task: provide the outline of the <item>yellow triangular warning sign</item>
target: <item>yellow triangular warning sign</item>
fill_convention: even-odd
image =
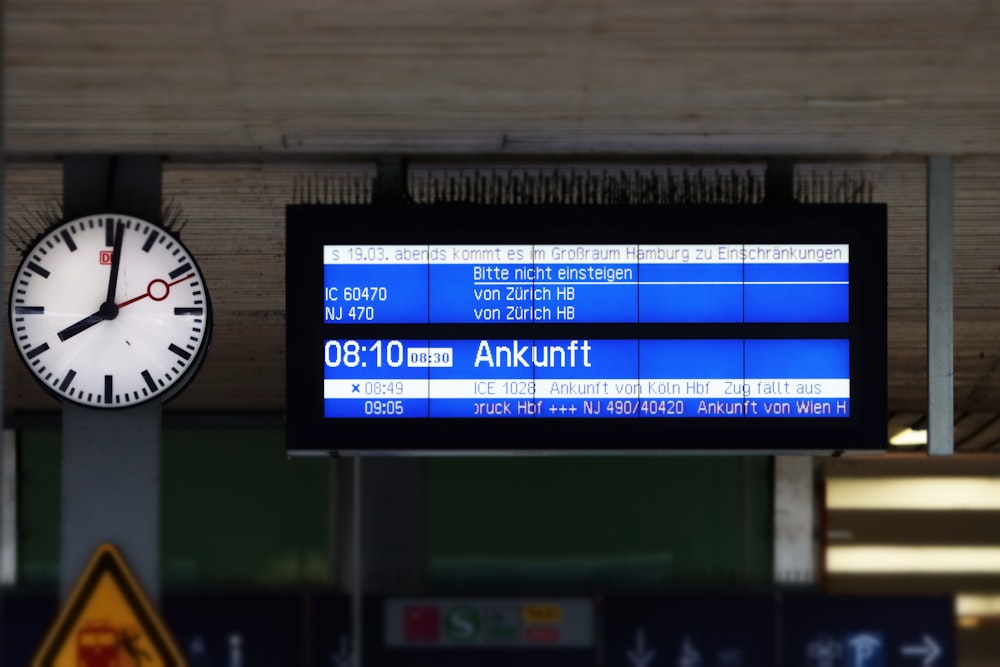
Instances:
[[[60,612],[32,663],[33,667],[183,667],[187,664],[156,612],[115,547],[106,543],[98,547]]]

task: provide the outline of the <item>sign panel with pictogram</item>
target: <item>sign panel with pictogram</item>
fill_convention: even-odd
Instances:
[[[546,597],[538,598],[461,596],[436,598],[377,598],[366,604],[366,643],[363,652],[366,661],[384,667],[465,667],[473,664],[479,667],[505,667],[515,662],[520,667],[584,667],[594,665],[597,640],[594,627],[596,614],[594,599],[575,597]]]
[[[164,625],[117,550],[111,544],[104,544],[97,549],[60,612],[32,663],[32,667],[186,667],[187,664]]]
[[[594,644],[593,622],[594,612],[592,600],[581,598],[522,599],[512,598],[468,598],[422,598],[414,599],[392,598],[385,601],[385,642],[387,646],[411,648],[471,647],[478,648],[588,648]]]

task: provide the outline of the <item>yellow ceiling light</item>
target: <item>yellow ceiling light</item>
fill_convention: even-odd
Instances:
[[[956,597],[956,613],[962,617],[974,617],[995,616],[1000,617],[1000,595],[972,594],[961,594]]]
[[[973,547],[869,546],[830,546],[826,552],[827,569],[830,573],[847,574],[896,574],[919,575],[965,574],[1000,574],[1000,547]]]
[[[880,477],[876,478],[831,478],[827,480],[826,500],[828,509],[835,510],[1000,510],[1000,478],[978,477]]]
[[[896,433],[889,438],[889,444],[896,447],[906,447],[927,445],[928,441],[928,434],[926,429],[918,429],[906,428]]]

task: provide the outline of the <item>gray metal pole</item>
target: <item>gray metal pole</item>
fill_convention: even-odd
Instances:
[[[809,456],[777,456],[774,460],[773,501],[773,568],[774,582],[781,585],[812,585],[815,581],[816,559],[816,541],[815,488],[813,466],[813,458]]]
[[[5,227],[4,194],[5,190],[4,183],[5,163],[3,113],[0,113],[0,231],[5,235],[6,231]],[[6,433],[4,424],[6,408],[3,393],[4,380],[3,345],[0,345],[0,433]],[[16,471],[5,470],[5,457],[0,452],[0,481],[7,476],[16,481]],[[0,550],[8,555],[15,545],[8,544],[9,538],[0,533]],[[4,108],[3,104],[4,96],[4,84],[3,67],[0,67],[0,112]],[[4,243],[0,242],[0,275],[5,275]],[[4,25],[5,4],[0,0],[0,30]],[[3,504],[5,500],[4,496],[0,495],[0,514],[4,512]],[[3,48],[0,44],[0,56],[3,56]],[[0,319],[5,320],[6,314]],[[17,445],[11,443],[11,448]],[[0,580],[3,575],[0,571]],[[7,329],[5,321],[4,329]],[[9,461],[6,465],[10,465]]]
[[[953,281],[953,166],[951,157],[937,155],[928,157],[927,168],[927,292],[928,398],[928,451],[930,455],[950,455],[954,453],[954,438]]]
[[[17,584],[18,549],[18,521],[17,436],[17,432],[5,429],[0,432],[0,586]]]
[[[362,481],[363,470],[361,456],[356,456],[352,461],[353,482],[351,515],[352,519],[352,560],[351,613],[352,619],[353,667],[363,667],[363,653],[362,649],[364,633],[363,611],[363,590],[364,574],[363,551],[362,544],[363,534]]]
[[[62,412],[62,468],[60,590],[62,599],[66,599],[96,548],[106,542],[116,546],[153,604],[159,601],[159,567],[161,406],[158,402],[110,413],[65,403]]]

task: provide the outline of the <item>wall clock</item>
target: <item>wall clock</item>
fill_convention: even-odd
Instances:
[[[16,349],[33,376],[58,399],[94,408],[117,409],[171,398],[191,380],[201,365],[210,342],[212,309],[204,278],[193,256],[177,237],[161,226],[132,216],[98,213],[50,227],[24,254],[11,284],[9,321]]]

